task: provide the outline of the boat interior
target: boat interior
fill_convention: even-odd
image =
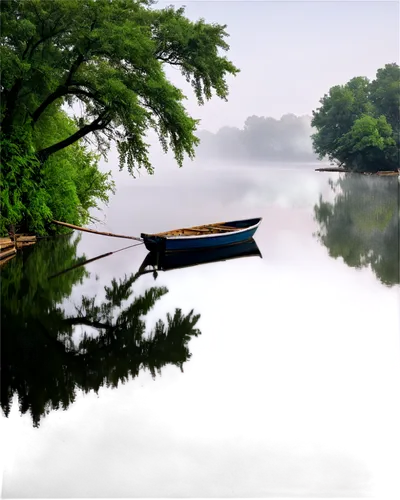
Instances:
[[[211,234],[218,234],[227,232],[232,232],[237,231],[242,228],[239,227],[224,225],[224,223],[215,223],[211,224],[196,226],[189,228],[185,228],[177,229],[159,233],[153,234],[153,236],[167,237],[168,236],[191,236]]]

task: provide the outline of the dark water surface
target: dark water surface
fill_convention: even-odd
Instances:
[[[125,250],[52,278],[63,270],[88,259],[136,243],[84,233],[42,241],[6,265],[1,274],[1,396],[4,451],[3,497],[128,497],[309,496],[398,498],[400,465],[399,232],[399,179],[315,173],[312,167],[282,168],[184,169],[130,181],[121,186],[106,211],[106,225],[92,226],[99,230],[134,235],[211,222],[261,216],[263,221],[254,238],[263,257],[257,255],[141,276],[136,274],[148,252],[142,245]]]

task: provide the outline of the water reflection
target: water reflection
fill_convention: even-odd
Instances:
[[[206,250],[190,251],[184,251],[171,253],[151,251],[147,255],[139,269],[140,274],[152,273],[156,280],[159,271],[166,271],[229,260],[246,257],[257,256],[262,257],[261,253],[254,239],[253,238],[242,243],[224,247]]]
[[[83,267],[75,267],[85,261],[85,256],[77,257],[78,238],[63,237],[42,242],[8,264],[2,272],[1,303],[2,342],[1,347],[1,405],[6,417],[9,413],[14,394],[18,394],[20,413],[30,412],[34,426],[38,426],[42,417],[52,410],[60,408],[66,409],[74,402],[78,389],[97,392],[101,386],[116,387],[131,377],[136,377],[140,370],[148,369],[154,377],[165,365],[170,364],[180,367],[191,357],[188,346],[191,337],[201,334],[196,325],[200,316],[191,311],[186,315],[177,307],[173,314],[167,314],[166,322],[159,319],[150,334],[146,334],[146,316],[158,300],[169,291],[164,287],[151,287],[140,295],[133,295],[133,285],[140,275],[132,274],[119,280],[113,279],[109,286],[104,287],[105,299],[99,303],[95,297],[82,296],[74,314],[67,314],[62,302],[70,296],[75,285],[82,282],[89,274]],[[68,266],[75,268],[49,281],[48,276]],[[74,340],[74,333],[79,326],[83,329],[78,341]]]
[[[69,404],[79,391],[87,393],[93,388],[125,385],[127,394],[135,387],[175,381],[181,373],[171,363],[190,365],[194,343],[207,352],[224,352],[225,359],[351,359],[354,367],[398,367],[398,352],[394,347],[398,334],[398,291],[382,286],[377,279],[392,284],[399,284],[398,235],[399,188],[394,179],[345,178],[335,187],[336,193],[327,185],[325,175],[312,172],[283,173],[261,169],[244,169],[200,172],[193,182],[193,171],[181,171],[163,184],[157,179],[139,179],[132,186],[120,190],[107,211],[107,226],[93,228],[117,233],[137,235],[142,231],[157,232],[171,228],[201,224],[206,220],[229,220],[264,216],[256,238],[264,258],[253,241],[230,251],[255,258],[237,258],[233,255],[181,256],[178,264],[166,257],[158,262],[156,288],[153,279],[155,257],[142,246],[115,253],[120,244],[113,239],[87,234],[77,238],[62,237],[42,242],[26,250],[1,269],[1,400],[4,405],[10,394],[19,394],[39,413],[53,406]],[[269,187],[279,197],[274,203],[260,191]],[[155,370],[164,365],[156,380],[142,369]],[[152,302],[156,304],[145,319],[140,315]],[[328,257],[325,245],[333,258],[342,256],[347,264]],[[321,190],[323,195],[316,207],[313,221],[313,207]],[[136,217],[120,217],[128,208]],[[214,264],[198,266],[200,257]],[[83,248],[91,261],[86,267],[78,266],[87,260]],[[162,210],[154,210],[154,199],[158,200]],[[92,259],[104,254],[114,254],[102,259]],[[316,230],[323,246],[312,235]],[[301,194],[307,194],[307,203],[301,201]],[[353,269],[361,264],[362,273]],[[149,332],[156,332],[150,341]],[[128,272],[140,274],[124,276]]]
[[[347,174],[335,182],[330,182],[331,188],[335,196],[333,203],[327,202],[320,197],[319,203],[314,207],[315,219],[319,225],[316,235],[320,241],[328,250],[330,256],[334,258],[341,257],[348,266],[359,268],[369,266],[381,282],[389,286],[400,284],[399,241],[399,183],[397,177],[375,178]]]

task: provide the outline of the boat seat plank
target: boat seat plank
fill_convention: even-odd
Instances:
[[[205,228],[184,228],[180,230],[183,231],[189,231],[199,233],[209,233],[209,230]]]
[[[232,232],[233,231],[237,231],[239,228],[231,226],[206,226],[208,227],[219,230]]]
[[[223,231],[230,232],[237,231],[239,228],[231,226],[225,226],[207,225],[205,226],[201,226],[189,228],[183,228],[159,233],[155,233],[154,236],[175,236],[179,235],[212,234],[218,233]]]

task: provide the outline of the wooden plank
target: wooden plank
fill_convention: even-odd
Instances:
[[[231,232],[241,229],[236,227],[229,226],[205,225],[201,226],[195,226],[191,228],[182,228],[168,231],[160,233],[155,233],[154,236],[171,236],[184,235],[185,232],[192,233],[196,233],[200,235],[205,233],[208,234],[214,234],[218,233],[222,231]]]
[[[0,246],[0,251],[1,251],[8,248],[14,247],[14,243],[11,241],[8,243],[1,243]]]
[[[177,230],[166,231],[168,232],[155,233],[151,233],[148,235],[153,236],[159,236],[161,237],[166,236],[170,236],[178,234],[179,231],[183,231],[182,230],[176,229]]]
[[[198,226],[193,226],[192,229],[213,228],[212,229],[224,228],[224,229],[229,227],[231,226],[227,226],[223,225],[226,224],[223,222],[218,223],[206,224]],[[233,229],[237,229],[236,227]]]
[[[12,244],[5,246],[1,246],[0,248],[0,252],[14,248],[15,248],[14,244]]]
[[[200,233],[204,232],[209,233],[209,231],[204,229],[188,228],[182,228],[180,229],[176,229],[168,231],[161,233],[157,233],[154,235],[159,236],[166,236],[171,235],[169,236],[180,234],[185,231],[192,233],[194,232],[196,233]]]
[[[218,226],[212,225],[214,226],[206,226],[211,228],[216,229],[219,231],[226,231],[231,232],[236,231],[239,229],[243,229],[245,228],[240,228],[229,226]]]
[[[26,242],[19,242],[17,239],[16,244],[17,249],[23,248],[29,246],[36,244],[36,241]]]
[[[182,231],[188,231],[200,233],[209,233],[210,231],[210,230],[203,227],[199,228],[183,228]]]
[[[0,260],[2,260],[11,255],[15,254],[16,252],[16,248],[11,248],[13,249],[7,250],[0,252]]]
[[[102,232],[77,226],[67,223],[62,222],[60,221],[52,220],[52,223],[72,229],[90,233],[95,234],[113,237],[119,238],[130,239],[138,241],[143,241],[143,239],[137,237],[117,234],[106,232]]]
[[[1,260],[0,261],[0,267],[1,267],[7,263],[8,262],[15,257],[16,254],[14,254],[10,256]]]
[[[157,233],[153,235],[156,236],[165,237],[172,236],[181,236],[185,235],[188,236],[210,234],[212,234],[217,231],[214,231],[207,229],[184,228],[180,229],[177,229],[161,233]]]
[[[19,242],[36,242],[36,236],[28,235],[16,235],[16,241]]]
[[[7,237],[4,237],[0,238],[0,245],[8,243],[12,243],[12,242],[11,238]]]

